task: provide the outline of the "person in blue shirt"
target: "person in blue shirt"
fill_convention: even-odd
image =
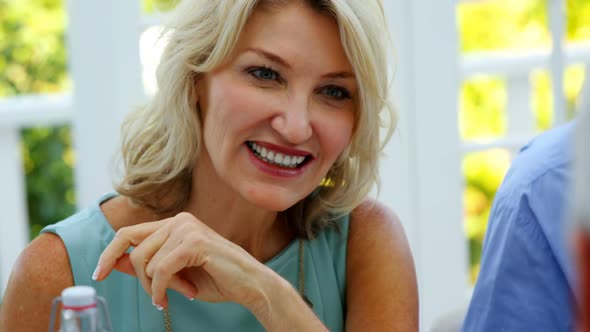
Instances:
[[[481,331],[571,331],[574,323],[574,271],[568,249],[564,216],[568,207],[568,200],[572,142],[575,125],[571,122],[542,134],[524,147],[514,161],[495,197],[484,245],[480,272],[462,329],[466,332]]]

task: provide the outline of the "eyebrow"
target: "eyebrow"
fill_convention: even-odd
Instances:
[[[293,68],[284,59],[277,55],[266,50],[259,48],[247,48],[246,52],[250,51],[255,53],[259,55],[288,69]],[[355,75],[348,71],[339,71],[337,72],[329,73],[322,75],[322,78],[341,79],[354,79]]]
[[[291,69],[291,66],[283,59],[279,56],[275,54],[260,48],[249,48],[245,51],[250,51],[255,53],[269,60],[289,69]]]

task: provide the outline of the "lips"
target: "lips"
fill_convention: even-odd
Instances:
[[[257,158],[267,163],[287,169],[294,169],[299,168],[313,158],[310,154],[304,151],[290,149],[273,145],[272,144],[249,141],[245,143]]]

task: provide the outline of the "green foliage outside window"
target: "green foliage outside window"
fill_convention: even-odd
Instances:
[[[19,0],[0,0],[0,74],[0,98],[24,94],[57,93],[70,89],[66,67],[66,54],[64,43],[65,12],[63,1]],[[26,178],[26,193],[29,219],[31,224],[31,237],[35,237],[43,226],[64,218],[74,212],[74,195],[72,170],[73,162],[73,154],[69,126],[46,128],[29,128],[22,130],[22,148],[24,167]]]
[[[524,51],[532,49],[548,49],[551,45],[551,36],[548,26],[547,1],[537,0],[499,0],[492,1],[466,2],[458,6],[458,12],[461,47],[463,53],[506,50]],[[507,170],[515,151],[495,149],[468,155],[463,159],[463,171],[465,179],[464,206],[464,227],[468,240],[472,283],[477,279],[482,246],[491,206],[495,193]],[[506,136],[508,127],[506,109],[507,98],[506,83],[503,77],[479,76],[464,83],[461,95],[459,117],[460,136],[467,140],[496,138]],[[539,133],[553,126],[553,111],[550,76],[547,71],[534,71],[530,76],[533,94],[531,102],[532,107],[531,122]],[[567,38],[569,42],[590,41],[590,2],[586,0],[567,0]],[[567,115],[570,119],[574,115],[575,103],[584,80],[584,66],[576,65],[566,68],[564,90],[568,104]]]
[[[18,95],[68,92],[71,88],[67,68],[67,57],[65,43],[66,18],[65,1],[61,0],[0,0],[0,74],[0,99]],[[33,239],[44,226],[63,219],[75,212],[75,195],[73,173],[75,159],[69,126],[28,128],[22,130],[22,152],[26,182],[27,210],[31,227],[30,235]],[[174,6],[179,0],[143,0],[143,12],[166,11]]]
[[[64,45],[64,33],[66,24],[64,0],[0,0],[0,93],[0,98],[31,93],[54,93],[71,90],[66,67],[66,53]],[[36,236],[41,227],[64,218],[74,212],[75,202],[72,169],[76,161],[72,147],[69,126],[55,128],[32,128],[23,130],[23,157],[26,179],[28,206],[32,237]],[[548,48],[551,42],[546,4],[545,0],[497,0],[462,3],[457,8],[462,53],[503,49]],[[477,275],[481,247],[494,194],[510,164],[513,153],[498,149],[467,155],[462,163],[466,186],[464,196],[465,215],[464,224],[469,243],[472,281]],[[471,79],[463,85],[458,116],[462,139],[476,139],[500,137],[506,134],[508,126],[505,111],[507,98],[505,80],[501,77],[482,76]],[[539,132],[552,126],[551,82],[546,71],[532,73],[534,124]],[[567,0],[568,19],[567,36],[570,41],[590,41],[590,0]],[[566,72],[565,91],[571,110],[584,80],[583,66],[572,66]],[[172,8],[179,0],[142,0],[142,12],[150,14]]]
[[[180,0],[142,0],[142,8],[143,12],[148,14],[152,14],[156,12],[165,12],[173,8],[177,5]]]

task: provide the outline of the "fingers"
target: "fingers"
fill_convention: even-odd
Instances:
[[[172,289],[183,295],[187,298],[192,301],[198,296],[198,290],[197,286],[176,274],[171,276],[161,295],[156,296],[152,294],[152,301],[155,306],[164,308],[168,307],[168,299],[166,293],[166,288]],[[153,281],[152,286],[153,288]]]
[[[189,249],[185,242],[172,250],[168,255],[164,257],[156,263],[148,265],[148,275],[152,276],[151,291],[154,303],[167,306],[166,288],[172,288],[180,292],[190,299],[197,297],[198,289],[195,285],[179,277],[177,273],[186,267],[199,266],[207,261],[202,255],[196,254],[201,257],[195,256],[195,248]]]
[[[175,217],[159,221],[143,223],[133,226],[121,228],[111,242],[104,250],[100,257],[95,271],[92,278],[98,281],[105,279],[114,269],[137,277],[147,294],[152,295],[153,303],[159,308],[167,305],[166,289],[171,288],[191,299],[196,298],[198,291],[197,286],[176,274],[186,267],[193,266],[198,266],[202,264],[204,255],[194,241],[184,242],[188,238],[192,238],[189,234],[195,225],[193,218],[189,220],[186,215],[180,214]],[[176,237],[171,236],[171,226],[175,231]],[[130,247],[135,247],[129,254],[127,253]],[[173,224],[167,222],[176,220]]]
[[[165,226],[160,228],[143,240],[140,244],[136,246],[130,254],[130,260],[136,274],[136,276],[147,294],[151,295],[151,279],[146,273],[146,267],[156,252],[162,251],[162,244],[166,243],[169,234]]]
[[[159,229],[165,220],[160,221],[144,223],[130,227],[126,227],[119,229],[111,243],[106,247],[100,257],[96,268],[91,279],[99,281],[104,279],[110,274],[118,259],[132,246],[136,246],[153,233]]]
[[[154,253],[150,259],[148,265],[144,268],[148,277],[152,279],[153,273],[153,267],[156,265],[178,246],[183,242],[183,238],[174,238],[174,235],[171,234],[166,241],[161,244],[159,249]]]
[[[132,264],[130,259],[129,254],[123,254],[117,261],[114,267],[114,269],[118,271],[135,277],[136,275],[135,270]]]
[[[179,276],[178,274],[174,274],[171,278],[167,287],[176,291],[180,293],[186,297],[191,300],[195,299],[198,295],[198,289],[195,285]],[[118,271],[133,276],[137,277],[136,271],[133,265],[129,254],[125,254],[118,259],[114,267]],[[167,299],[163,300],[165,301],[153,302],[162,305],[167,306]],[[151,294],[151,281],[148,289],[144,288],[147,294]],[[149,280],[151,280],[149,277],[145,277]]]

